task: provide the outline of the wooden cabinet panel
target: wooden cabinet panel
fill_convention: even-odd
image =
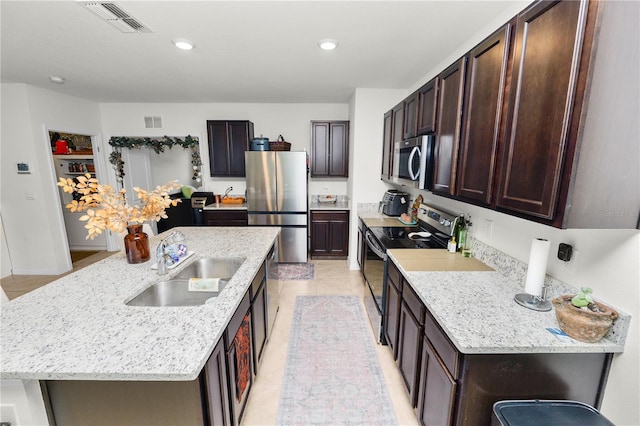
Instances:
[[[241,418],[244,410],[253,381],[252,332],[252,322],[250,294],[248,290],[236,312],[232,318],[226,331],[225,343],[229,380],[230,404],[232,421],[232,425],[236,426],[240,425]]]
[[[311,177],[348,177],[348,169],[349,121],[311,121]]]
[[[388,274],[386,284],[386,288],[384,312],[384,334],[386,342],[393,355],[394,359],[397,359],[398,355],[398,328],[400,316],[401,300],[401,287],[398,289]]]
[[[404,102],[401,102],[392,109],[393,120],[392,133],[392,140],[391,149],[393,149],[393,145],[397,142],[402,142],[404,135]]]
[[[457,164],[458,148],[460,137],[461,119],[466,58],[462,58],[440,74],[439,81],[438,108],[437,112],[438,116],[435,148],[434,153],[434,175],[433,192],[448,195],[453,195],[455,190],[455,180]]]
[[[415,92],[406,98],[404,102],[404,123],[403,138],[405,139],[412,138],[416,136],[417,125],[418,111],[418,92]]]
[[[403,290],[403,303],[401,304],[400,313],[398,338],[397,361],[398,367],[408,392],[412,407],[416,407],[418,378],[420,363],[420,355],[423,332],[423,328],[419,321],[413,314],[410,307],[404,299],[405,292],[409,289],[406,285]]]
[[[393,111],[389,111],[384,114],[383,135],[383,144],[382,161],[381,178],[383,181],[390,182],[392,175],[393,146]]]
[[[205,210],[205,224],[208,226],[248,226],[248,214],[246,210]]]
[[[311,211],[311,222],[310,226],[311,230],[310,248],[311,256],[314,257],[330,256],[333,257],[346,257],[348,254],[348,243],[349,211]]]
[[[496,206],[545,219],[552,219],[556,210],[571,119],[584,28],[586,20],[587,1],[538,2],[518,16],[514,49],[514,58],[509,98],[508,123],[500,173],[500,187]]]
[[[209,422],[212,426],[229,426],[231,423],[231,419],[229,403],[229,390],[226,359],[223,340],[221,338],[205,366],[204,373],[205,384],[207,391]]]
[[[264,264],[252,282],[252,300],[251,307],[252,311],[253,355],[254,374],[258,374],[258,367],[266,346],[268,321],[267,316],[267,302],[266,267]]]
[[[417,128],[416,134],[421,135],[436,132],[437,106],[437,101],[438,79],[434,78],[424,85],[418,90],[418,105]]]
[[[466,79],[463,133],[460,149],[460,161],[458,175],[457,196],[486,205],[492,203],[492,197],[499,143],[502,139],[502,114],[509,48],[511,25],[507,24],[472,50],[469,54]]]
[[[253,123],[249,121],[232,121],[208,120],[207,125],[210,171],[212,177],[218,176],[227,177],[245,177],[244,152],[250,149],[250,144],[254,137]]]
[[[443,365],[428,341],[425,336],[423,339],[420,386],[418,394],[418,414],[419,420],[422,425],[449,425],[453,424],[453,415],[455,403],[456,389],[456,383]]]

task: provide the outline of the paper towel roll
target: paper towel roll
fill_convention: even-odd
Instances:
[[[541,297],[545,279],[548,257],[550,246],[550,241],[543,239],[534,239],[532,242],[525,284],[525,292],[535,296]]]

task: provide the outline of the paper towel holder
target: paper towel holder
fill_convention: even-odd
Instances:
[[[545,299],[546,291],[546,286],[543,286],[542,297],[537,296],[526,293],[519,293],[514,296],[514,300],[520,305],[527,308],[537,311],[543,312],[550,311],[552,307],[551,303]]]

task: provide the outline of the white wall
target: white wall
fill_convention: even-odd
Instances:
[[[248,120],[254,122],[254,133],[256,137],[262,135],[274,141],[281,135],[292,144],[291,150],[310,152],[310,120],[349,120],[348,104],[268,104],[264,103],[250,104],[227,103],[223,104],[200,103],[202,104],[101,104],[101,109],[105,141],[112,136],[185,136],[189,134],[200,138],[200,150],[203,163],[204,190],[222,194],[228,186],[234,186],[232,193],[242,195],[245,190],[245,179],[210,177],[206,124],[206,120]],[[189,153],[179,148],[175,148],[167,154],[162,154],[163,160],[154,158],[155,154],[151,153],[154,183],[162,183],[185,175],[188,180],[180,183],[194,185],[182,170],[187,170],[191,166]],[[347,179],[309,179],[309,194],[347,194]],[[144,129],[144,116],[162,116],[163,129]],[[153,163],[162,165],[168,173],[157,172]]]
[[[358,88],[355,92],[350,103],[351,128],[350,141],[349,189],[348,194],[351,200],[352,209],[350,218],[349,263],[351,269],[358,269],[357,258],[357,203],[374,203],[380,201],[384,193],[390,186],[381,180],[383,126],[383,115],[393,106],[406,97],[408,92],[404,90],[374,89]]]
[[[62,209],[59,198],[47,130],[51,130],[92,135],[100,133],[100,119],[98,107],[96,103],[21,84],[2,84],[1,111],[2,124],[1,135],[1,186],[0,203],[7,244],[10,250],[13,274],[59,274],[71,268],[62,217]],[[31,174],[16,174],[16,162],[26,162],[30,164]]]

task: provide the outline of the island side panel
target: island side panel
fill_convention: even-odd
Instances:
[[[202,394],[199,380],[190,381],[160,382],[98,381],[50,381],[42,382],[48,394],[48,407],[49,421],[51,425],[77,426],[134,426],[147,425],[162,426],[167,425],[200,426],[204,425]]]

